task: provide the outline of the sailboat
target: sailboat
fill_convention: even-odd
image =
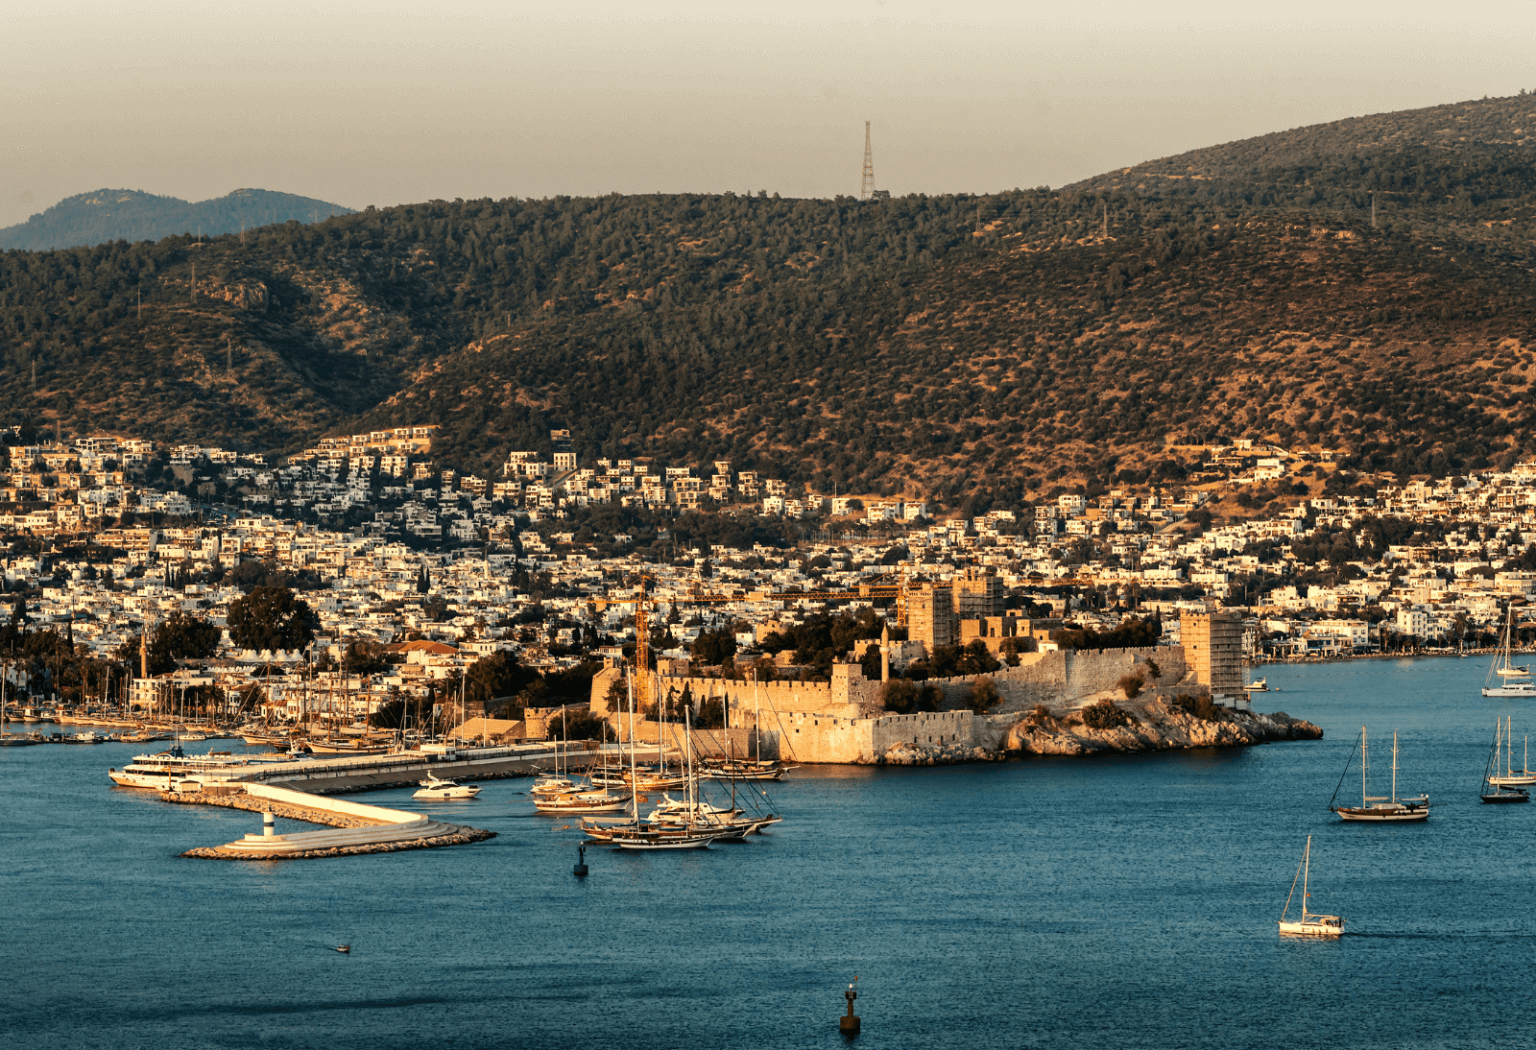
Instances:
[[[1506,627],[1499,651],[1481,694],[1486,697],[1536,697],[1536,678],[1532,678],[1530,667],[1513,664],[1513,602],[1508,607]]]
[[[1279,922],[1279,934],[1289,936],[1332,938],[1341,937],[1345,921],[1339,916],[1312,913],[1308,911],[1311,836],[1309,834],[1303,859],[1299,866]],[[1301,915],[1299,921],[1287,921],[1286,916],[1293,897],[1297,879],[1301,880],[1303,888],[1301,904]]]
[[[1512,769],[1512,716],[1506,716],[1504,737],[1506,758],[1506,769],[1502,775],[1496,773],[1497,759],[1495,755],[1493,776],[1488,777],[1488,782],[1493,785],[1502,787],[1525,786],[1536,784],[1536,774],[1529,770],[1528,736],[1525,740],[1525,757],[1522,770],[1517,773]]]
[[[1417,822],[1426,820],[1429,814],[1429,801],[1426,795],[1401,800],[1397,798],[1398,745],[1396,730],[1393,739],[1392,789],[1390,796],[1369,796],[1369,759],[1367,731],[1364,725],[1356,745],[1362,756],[1362,801],[1359,807],[1335,806],[1331,798],[1329,808],[1346,821],[1393,822]],[[1350,766],[1347,761],[1345,775]],[[1341,773],[1340,787],[1344,780]],[[1355,753],[1352,749],[1350,761]],[[1336,786],[1335,799],[1339,790]]]
[[[1504,725],[1503,720],[1499,718],[1496,722],[1496,735],[1485,771],[1482,787],[1480,791],[1480,801],[1486,804],[1524,803],[1529,801],[1529,793],[1524,788],[1511,785],[1514,778],[1512,772],[1502,777],[1497,774],[1497,766]],[[1505,759],[1507,770],[1509,759]]]
[[[622,849],[647,851],[706,848],[712,842],[721,837],[719,832],[703,831],[689,825],[674,825],[642,823],[640,817],[640,794],[632,795],[633,811],[632,823],[597,826],[589,819],[583,818],[583,830],[590,837],[605,841]],[[633,678],[629,682],[631,755],[631,783],[639,783],[635,771]],[[694,797],[690,792],[689,801],[694,801]]]

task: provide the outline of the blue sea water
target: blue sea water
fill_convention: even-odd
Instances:
[[[667,855],[589,851],[590,878],[573,879],[577,834],[533,813],[522,780],[492,781],[472,803],[422,804],[396,789],[356,797],[493,829],[499,837],[473,846],[331,860],[240,863],[180,859],[182,850],[229,841],[260,826],[256,814],[180,805],[109,786],[104,771],[143,749],[128,745],[0,749],[0,1044],[6,1047],[289,1048],[837,1047],[845,983],[859,975],[860,1047],[1505,1047],[1536,1042],[1529,987],[1536,974],[1533,851],[1536,806],[1482,807],[1476,797],[1497,714],[1513,714],[1517,742],[1536,719],[1520,702],[1479,696],[1487,661],[1442,659],[1267,668],[1273,692],[1256,705],[1316,721],[1327,738],[1238,750],[923,769],[805,768],[771,791],[787,822],[756,842]],[[1403,789],[1431,794],[1435,811],[1425,826],[1345,826],[1325,810],[1361,724],[1370,725],[1376,775],[1388,775],[1390,732],[1400,732]],[[1313,834],[1313,909],[1344,915],[1350,933],[1337,943],[1281,940],[1275,926],[1308,834]],[[1353,772],[1340,797],[1360,792]]]

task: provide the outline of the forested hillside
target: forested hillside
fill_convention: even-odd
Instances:
[[[11,419],[280,451],[326,434],[397,423],[442,423],[447,461],[491,471],[509,449],[546,449],[550,427],[571,428],[583,457],[650,455],[703,464],[716,459],[842,490],[922,493],[949,503],[1036,494],[1060,483],[1181,476],[1176,440],[1244,436],[1341,449],[1360,467],[1428,473],[1498,462],[1531,451],[1528,401],[1536,304],[1530,248],[1536,193],[1521,183],[1536,147],[1522,132],[1536,120],[1536,98],[1524,96],[1306,129],[1202,152],[1145,167],[1201,173],[1201,179],[1110,176],[1071,189],[871,201],[692,195],[432,202],[226,236],[0,255],[0,391]],[[1398,197],[1375,227],[1345,182],[1396,179]],[[1450,122],[1470,132],[1417,154],[1424,131]],[[1297,191],[1275,165],[1307,166]],[[1467,195],[1459,211],[1440,202],[1444,188]],[[1521,137],[1493,141],[1506,124]]]
[[[69,197],[22,223],[0,230],[0,249],[42,250],[99,244],[119,240],[153,240],[184,233],[212,236],[290,220],[309,222],[339,214],[349,214],[351,209],[311,198],[258,189],[238,189],[226,196],[193,203],[173,197],[152,195],[141,191],[105,189]]]
[[[1455,235],[1524,252],[1529,242],[1529,225],[1536,213],[1536,95],[1523,95],[1353,118],[1206,148],[1108,173],[1072,187],[1078,191],[1192,199],[1231,207],[1296,208],[1329,213],[1343,221],[1369,221],[1375,198],[1378,227]]]

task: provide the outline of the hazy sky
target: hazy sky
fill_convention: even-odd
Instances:
[[[1536,4],[1444,4],[1190,2],[1057,4],[864,0],[746,4],[676,0],[576,3],[463,2],[350,4],[272,0],[260,4],[48,0],[10,9],[0,24],[0,226],[10,225],[70,194],[104,187],[142,189],[196,200],[248,186],[305,194],[356,207],[439,198],[667,191],[772,191],[800,197],[858,193],[865,119],[872,121],[877,184],[891,193],[981,191],[1070,182],[1118,166],[1250,135],[1349,116],[1536,89]]]

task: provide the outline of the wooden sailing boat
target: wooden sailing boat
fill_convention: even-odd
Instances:
[[[746,758],[736,759],[733,754],[723,759],[706,759],[704,763],[710,776],[719,779],[734,781],[778,781],[783,779],[785,773],[799,767],[785,766],[773,760],[765,761],[761,759],[761,720],[758,700],[756,671],[752,677],[754,705],[754,736],[757,742],[758,753],[756,759]],[[727,723],[727,737],[729,728]]]
[[[1401,800],[1397,798],[1398,744],[1396,730],[1394,734],[1391,795],[1387,796],[1369,796],[1369,755],[1367,729],[1363,726],[1356,746],[1362,756],[1362,799],[1360,807],[1335,806],[1331,799],[1329,808],[1346,821],[1375,822],[1422,822],[1429,816],[1429,801],[1426,795]],[[1346,775],[1349,765],[1347,761],[1345,771]],[[1352,749],[1350,761],[1355,753]],[[1335,799],[1339,790],[1336,786]]]
[[[1343,934],[1344,921],[1340,916],[1311,913],[1308,909],[1311,835],[1307,839],[1303,860],[1299,866],[1279,922],[1280,935],[1325,938],[1337,938]],[[1297,879],[1301,879],[1303,890],[1301,905],[1301,915],[1299,921],[1287,921],[1286,916],[1293,897]]]
[[[1502,777],[1497,774],[1497,767],[1504,723],[1502,719],[1496,719],[1496,732],[1480,791],[1480,802],[1487,804],[1525,803],[1531,800],[1528,791],[1521,787],[1512,786],[1507,782],[1513,779],[1512,774]]]
[[[638,793],[633,796],[634,809],[632,823],[625,825],[614,825],[598,828],[583,820],[583,829],[589,836],[602,839],[626,850],[668,850],[704,848],[721,836],[716,833],[697,830],[688,826],[674,826],[640,823],[640,799]],[[632,678],[629,687],[631,734],[631,783],[638,783],[635,769],[634,724],[635,705]]]

